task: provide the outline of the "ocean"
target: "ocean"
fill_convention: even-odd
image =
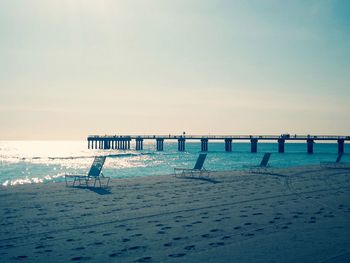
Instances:
[[[133,150],[135,146],[133,141],[131,150],[88,150],[86,141],[0,141],[0,184],[5,186],[10,185],[30,183],[43,183],[52,181],[56,182],[63,181],[65,173],[86,173],[91,165],[94,156],[101,155],[108,156],[103,170],[104,174],[114,178],[119,178],[143,176],[172,174],[175,167],[192,168],[200,151],[200,142],[186,142],[186,152],[177,152],[177,142],[164,141],[164,151],[158,153],[155,149],[155,141],[144,141],[144,150],[140,151]],[[250,153],[250,143],[233,142],[232,152],[224,152],[224,142],[209,142],[208,154],[204,167],[209,170],[235,170],[244,169],[242,165],[254,165],[259,163],[264,153],[273,152],[269,164],[273,167],[287,167],[314,164],[318,164],[322,161],[335,161],[337,154],[337,143],[314,143],[314,154],[306,154],[306,143],[285,143],[285,153],[278,153],[278,143],[258,143],[258,153]],[[350,154],[345,154],[342,160],[350,163]],[[350,144],[345,143],[345,153],[350,153]]]

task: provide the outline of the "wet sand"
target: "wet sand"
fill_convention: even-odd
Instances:
[[[19,260],[29,262],[68,262],[72,261],[101,262],[350,262],[350,170],[342,169],[325,169],[318,166],[303,167],[271,170],[269,174],[252,174],[242,171],[231,171],[211,173],[210,179],[186,178],[176,178],[171,175],[111,180],[109,190],[65,187],[64,183],[54,183],[0,187],[0,262],[15,262]]]

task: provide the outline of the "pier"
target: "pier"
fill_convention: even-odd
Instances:
[[[201,142],[201,146],[200,150],[206,153],[209,149],[209,141],[224,141],[224,149],[227,153],[232,151],[233,140],[238,141],[249,141],[251,145],[251,152],[254,153],[258,152],[258,143],[262,141],[273,141],[277,142],[279,153],[285,153],[285,143],[289,141],[302,141],[306,142],[306,149],[307,153],[312,154],[314,151],[314,143],[317,141],[332,141],[338,143],[338,153],[344,153],[344,145],[346,141],[350,141],[350,136],[324,135],[294,135],[284,134],[280,135],[227,135],[178,135],[126,135],[91,135],[87,137],[88,145],[88,149],[107,149],[130,150],[132,141],[135,141],[135,150],[143,150],[143,144],[144,140],[154,140],[156,143],[156,151],[163,151],[165,141],[178,141],[178,151],[182,152],[186,151],[186,141],[190,140],[193,141],[197,140]]]

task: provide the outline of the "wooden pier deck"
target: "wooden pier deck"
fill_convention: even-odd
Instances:
[[[88,145],[88,149],[119,149],[126,150],[131,149],[131,141],[135,140],[135,150],[143,150],[143,140],[156,140],[156,151],[164,151],[164,141],[169,140],[178,140],[178,151],[186,151],[186,140],[199,140],[201,143],[201,151],[205,152],[208,151],[208,145],[209,141],[224,141],[225,149],[226,152],[231,152],[233,140],[241,140],[250,141],[251,145],[251,152],[257,152],[259,141],[276,141],[278,144],[278,153],[284,153],[285,149],[285,141],[305,141],[307,152],[311,154],[315,151],[313,146],[315,141],[328,141],[338,143],[338,153],[344,153],[344,144],[346,141],[350,141],[350,136],[328,135],[294,135],[284,134],[280,135],[91,135],[87,137]]]

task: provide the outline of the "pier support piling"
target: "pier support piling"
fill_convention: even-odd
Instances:
[[[207,152],[208,150],[208,138],[202,138],[201,141],[201,151],[203,152]]]
[[[280,153],[284,153],[285,151],[285,139],[278,139],[278,152]]]
[[[251,151],[252,153],[256,153],[257,152],[257,148],[258,140],[257,138],[252,138],[251,141]]]
[[[312,139],[307,139],[307,150],[308,154],[312,154],[313,152],[313,148],[314,140]]]
[[[136,150],[143,150],[143,138],[136,138]]]
[[[162,138],[157,138],[156,141],[156,150],[159,151],[163,151],[164,145],[164,139]]]
[[[339,139],[337,140],[338,144],[338,153],[341,154],[339,153],[344,153],[344,139]]]
[[[226,139],[225,140],[225,151],[227,152],[231,152],[232,150],[232,139],[228,138]]]
[[[110,149],[111,148],[110,145],[111,141],[107,139],[105,139],[104,142],[104,149]]]
[[[185,151],[185,139],[183,138],[179,138],[178,141],[178,151],[182,151],[181,152]]]

